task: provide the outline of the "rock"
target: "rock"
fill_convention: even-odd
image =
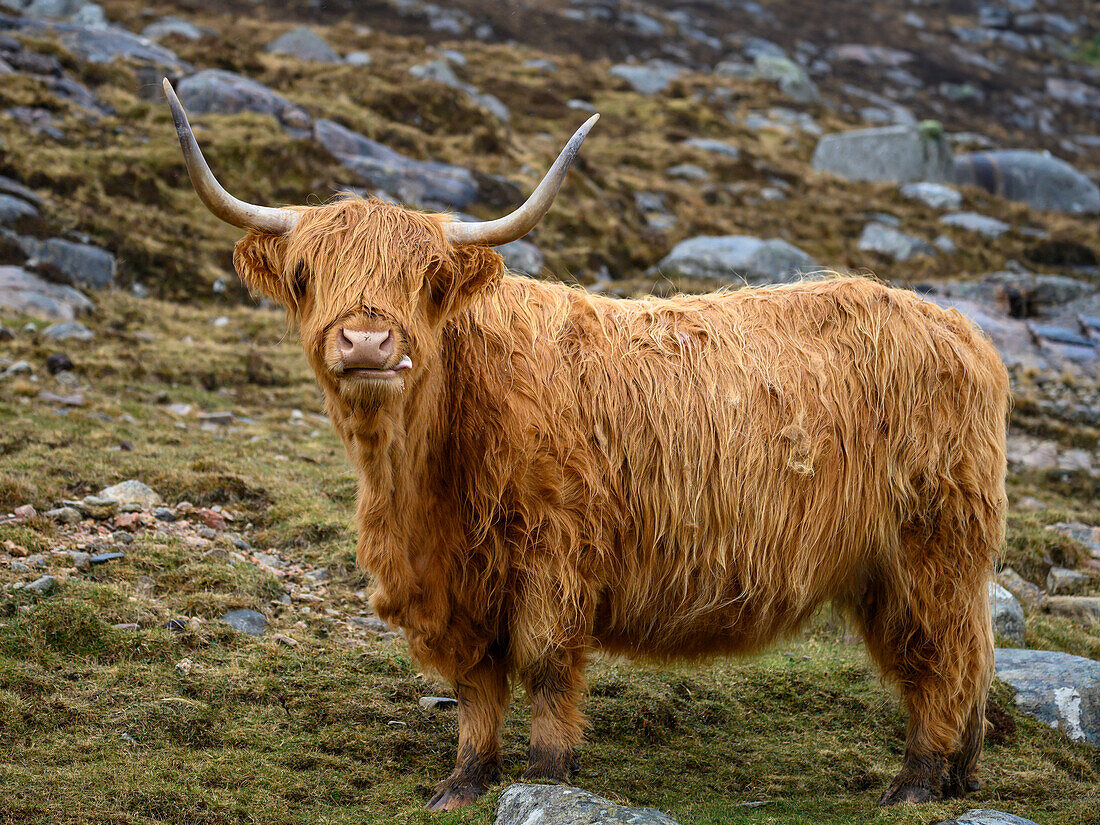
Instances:
[[[0,175],[0,193],[12,196],[28,203],[37,208],[42,207],[42,200],[35,192],[22,184],[8,177]]]
[[[467,95],[477,104],[486,109],[503,122],[507,122],[510,118],[510,111],[499,99],[492,95],[483,92],[471,84],[461,81],[454,72],[449,62],[445,60],[435,60],[425,64],[414,65],[409,70],[410,74],[420,79],[432,80],[463,92]]]
[[[106,22],[102,9],[98,4],[81,0],[33,0],[23,4],[23,13],[28,16],[35,17],[49,17],[76,20],[87,25],[102,25]]]
[[[72,320],[77,314],[90,311],[94,306],[86,297],[74,288],[45,281],[30,271],[14,266],[0,266],[0,307],[15,314],[27,314],[48,319]]]
[[[521,239],[496,247],[496,251],[503,257],[507,266],[511,271],[532,275],[538,275],[542,270],[545,264],[545,258],[537,246],[529,241]]]
[[[777,83],[780,91],[796,103],[807,104],[819,102],[820,94],[816,86],[802,67],[788,58],[764,54],[755,56],[754,65],[754,77]]]
[[[947,182],[953,179],[953,159],[950,147],[941,129],[923,125],[899,125],[850,131],[826,135],[819,141],[812,158],[812,168],[851,180],[897,182]]]
[[[995,654],[995,675],[1016,690],[1016,704],[1022,711],[1067,734],[1071,740],[1100,747],[1100,662],[1060,652],[1022,649],[996,649]]]
[[[494,825],[593,825],[677,825],[676,821],[659,811],[649,808],[633,808],[622,806],[579,788],[562,785],[513,784],[500,796]]]
[[[949,294],[991,304],[1013,317],[1030,318],[1062,305],[1096,293],[1096,287],[1084,281],[1067,276],[1040,274],[1017,271],[1001,271],[983,276],[980,280],[954,283],[949,288]]]
[[[90,244],[72,242],[59,238],[51,238],[44,242],[32,244],[34,255],[40,262],[56,269],[71,285],[97,289],[113,287],[117,264],[115,257],[107,251]]]
[[[902,185],[899,190],[904,197],[921,202],[933,209],[946,210],[958,210],[962,204],[962,195],[956,189],[943,184],[928,182],[915,182]]]
[[[938,821],[932,825],[1037,825],[1033,821],[1014,815],[993,810],[981,809],[970,810],[956,819]]]
[[[1007,224],[991,217],[972,212],[956,212],[945,215],[940,219],[940,223],[980,234],[988,238],[997,238],[1009,231],[1011,227]]]
[[[710,173],[696,164],[685,163],[671,167],[666,170],[666,175],[671,178],[675,179],[700,182],[710,180]]]
[[[45,328],[41,333],[43,337],[49,340],[68,340],[73,339],[81,341],[91,341],[95,336],[91,330],[79,322],[75,321],[63,321],[51,325]],[[57,372],[52,370],[51,374]]]
[[[1020,601],[1031,606],[1038,606],[1045,595],[1040,587],[1024,579],[1013,568],[1006,568],[996,575],[997,582]]]
[[[96,496],[86,496],[80,503],[80,509],[87,515],[96,519],[104,519],[112,517],[118,510],[119,502],[115,499]]]
[[[1046,529],[1062,534],[1084,545],[1088,550],[1093,558],[1100,558],[1100,527],[1091,526],[1080,523],[1070,523],[1061,522],[1047,526]]]
[[[1039,348],[1032,339],[1025,322],[1007,317],[998,311],[992,311],[988,306],[959,298],[930,294],[926,299],[944,308],[955,309],[981,328],[992,340],[1003,360],[1007,366],[1044,370],[1053,368],[1050,355]]]
[[[911,62],[915,59],[915,55],[909,52],[876,45],[850,44],[841,44],[831,50],[835,59],[844,61],[861,63],[868,66],[879,67],[897,68]]]
[[[90,569],[90,556],[88,553],[80,551],[69,551],[70,558],[75,568],[79,571],[86,571]]]
[[[0,192],[0,226],[12,227],[15,231],[23,233],[34,232],[40,224],[40,214],[35,206],[20,198]]]
[[[386,633],[392,630],[384,621],[377,617],[371,616],[352,616],[347,619],[349,623],[367,630],[378,633]]]
[[[152,489],[138,480],[131,479],[105,488],[98,493],[100,498],[113,500],[122,505],[136,505],[147,510],[162,503],[161,497]]]
[[[118,27],[106,25],[100,26],[69,25],[60,27],[62,44],[75,54],[89,62],[96,63],[109,63],[118,58],[149,64],[163,71],[174,73],[188,67],[174,52],[152,41]]]
[[[176,85],[179,96],[192,114],[216,113],[221,114],[236,114],[244,112],[253,112],[270,115],[287,127],[295,129],[309,129],[311,119],[305,111],[260,83],[238,74],[218,69],[206,69],[184,78]]]
[[[936,256],[937,252],[935,248],[921,239],[879,222],[873,222],[866,225],[858,241],[858,248],[862,251],[868,251],[884,255],[898,261],[906,261],[918,255]]]
[[[47,595],[53,590],[56,585],[56,579],[52,576],[46,575],[25,586],[23,589],[41,596]]]
[[[172,510],[162,507],[154,508],[154,517],[159,521],[169,523],[177,521],[177,517]]]
[[[206,32],[185,19],[170,15],[145,27],[140,34],[144,37],[151,40],[158,40],[168,37],[178,37],[193,41],[199,40],[206,36]]]
[[[311,584],[319,584],[329,580],[331,577],[330,573],[327,567],[321,567],[308,572],[302,576],[302,579]]]
[[[663,60],[651,60],[644,64],[619,64],[611,67],[608,74],[627,82],[634,91],[647,95],[654,95],[662,93],[667,90],[670,85],[684,74],[685,67]]]
[[[68,372],[74,369],[74,365],[71,359],[67,354],[61,353],[54,353],[47,357],[46,362],[46,367],[49,374],[54,375],[64,372]]]
[[[997,635],[1016,643],[1023,644],[1025,640],[1025,617],[1022,607],[1013,594],[996,582],[990,581],[989,586],[989,596],[990,608],[994,630]]]
[[[33,374],[33,369],[29,362],[24,360],[20,360],[9,365],[2,374],[3,377],[8,378],[24,375],[29,375]]]
[[[37,396],[38,400],[48,403],[59,404],[65,406],[79,407],[85,404],[84,398],[81,393],[76,393],[61,395],[47,391],[40,391]]]
[[[283,34],[266,45],[265,50],[271,53],[284,54],[308,61],[331,63],[337,63],[341,61],[339,54],[321,37],[305,26],[299,26]]]
[[[735,161],[740,159],[741,152],[738,147],[728,142],[714,139],[700,138],[691,138],[684,141],[681,145],[685,147],[696,149],[706,152],[723,156]]]
[[[364,67],[372,65],[373,61],[372,55],[369,52],[358,50],[347,53],[345,57],[345,61],[348,65]]]
[[[255,636],[261,636],[266,629],[267,621],[264,615],[254,610],[246,609],[237,609],[229,611],[222,615],[221,620],[240,632]]]
[[[763,240],[753,236],[700,236],[680,242],[656,267],[663,275],[713,279],[728,284],[744,279],[751,284],[788,282],[796,279],[799,274],[817,269],[818,265],[805,252],[780,239]]]
[[[1078,595],[1087,587],[1091,580],[1089,576],[1078,571],[1052,565],[1048,572],[1046,581],[1047,591],[1052,595]]]
[[[431,161],[416,161],[348,129],[333,121],[319,120],[314,125],[314,138],[336,157],[339,162],[359,175],[368,186],[394,193],[404,202],[428,206],[438,205],[448,209],[463,209],[477,199],[479,186],[471,171],[459,167]]]
[[[118,560],[125,558],[125,554],[121,552],[111,552],[92,555],[89,559],[89,564],[95,566],[107,563],[111,561]]]
[[[1047,612],[1070,619],[1087,627],[1094,627],[1100,624],[1100,597],[1094,596],[1050,596],[1043,600],[1041,606]]]
[[[277,633],[272,636],[273,640],[288,647],[298,647],[298,641],[284,634]]]
[[[458,704],[456,699],[448,697],[426,696],[418,699],[418,705],[423,709],[431,711],[442,710],[456,708]]]
[[[60,524],[74,525],[80,522],[82,518],[80,511],[73,507],[65,506],[58,508],[49,510],[44,513],[44,516]]]
[[[1046,153],[1021,150],[1003,150],[960,155],[955,159],[953,176],[956,183],[976,185],[1005,198],[1024,202],[1037,209],[1075,213],[1091,214],[1100,212],[1100,188],[1087,177],[1069,164]]]

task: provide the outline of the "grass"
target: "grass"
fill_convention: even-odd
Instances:
[[[242,307],[191,307],[116,294],[101,295],[91,343],[66,342],[87,406],[60,411],[37,400],[38,390],[59,389],[41,366],[55,347],[21,332],[0,354],[34,364],[38,380],[6,383],[0,392],[3,506],[32,503],[41,510],[131,476],[143,479],[169,500],[227,507],[256,549],[279,553],[292,564],[329,566],[335,573],[315,601],[281,604],[280,596],[296,587],[238,556],[223,538],[203,550],[155,532],[140,533],[121,560],[79,575],[49,553],[68,539],[44,520],[0,527],[0,538],[46,555],[59,588],[46,598],[0,588],[0,719],[1,821],[15,823],[239,823],[486,822],[502,785],[468,810],[432,817],[420,810],[433,783],[449,773],[457,740],[454,714],[422,712],[417,697],[448,692],[448,687],[418,672],[400,638],[379,638],[345,621],[364,612],[368,583],[352,564],[353,479],[338,441],[317,415],[320,401],[304,360],[279,313]],[[688,823],[925,823],[975,807],[992,807],[1060,825],[1095,823],[1100,754],[1017,713],[1008,688],[995,690],[991,743],[983,759],[984,789],[965,801],[881,811],[874,802],[900,764],[905,716],[840,619],[823,612],[803,636],[758,659],[660,668],[601,659],[592,667],[586,709],[591,723],[577,784],[624,803],[655,806]],[[1045,576],[1044,557],[1070,562],[1081,549],[1041,528],[1048,522],[1088,516],[1089,501],[1046,489],[1047,510],[1012,513],[1006,561],[1031,578]],[[1031,614],[1027,644],[1100,657],[1100,637],[1061,618]],[[528,712],[518,694],[504,732],[505,782],[515,781],[524,766]],[[259,639],[237,634],[217,618],[235,606],[267,613],[273,630]],[[196,411],[232,410],[234,425],[206,430],[196,425]],[[1035,493],[1043,479],[1012,478],[1012,496]],[[260,381],[249,380],[248,358],[269,365]],[[181,419],[167,410],[168,403],[191,403],[193,415]],[[37,577],[0,568],[0,584]],[[275,641],[274,631],[293,637],[296,648]]]

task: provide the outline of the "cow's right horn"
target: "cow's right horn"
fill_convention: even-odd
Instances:
[[[163,82],[163,87],[172,112],[184,159],[192,184],[203,203],[218,218],[236,227],[256,232],[277,235],[286,233],[293,227],[298,217],[294,210],[259,206],[239,200],[227,192],[214,177],[195,139],[185,111],[167,78]]]

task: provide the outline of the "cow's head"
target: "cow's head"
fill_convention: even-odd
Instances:
[[[548,210],[596,116],[580,127],[526,203],[508,217],[484,222],[460,222],[447,215],[421,213],[381,201],[350,197],[320,206],[273,208],[244,203],[226,192],[214,178],[196,142],[185,112],[167,79],[163,85],[171,108],[190,178],[201,200],[215,216],[249,233],[235,245],[234,266],[248,286],[285,306],[297,323],[304,348],[323,388],[354,406],[379,406],[400,396],[426,370],[432,369],[438,352],[438,334],[445,322],[504,271],[500,256],[491,248],[527,235]]]

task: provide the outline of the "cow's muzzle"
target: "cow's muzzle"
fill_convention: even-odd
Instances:
[[[346,378],[372,380],[391,380],[403,377],[404,373],[412,368],[412,362],[408,355],[401,352],[400,338],[390,326],[384,324],[345,325],[336,330],[333,342],[338,358],[340,376]]]

